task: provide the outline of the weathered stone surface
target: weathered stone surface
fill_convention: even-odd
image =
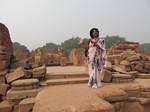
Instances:
[[[60,65],[62,66],[66,66],[67,64],[67,57],[61,57],[60,60]]]
[[[32,69],[27,69],[29,70],[24,70],[25,72],[25,77],[27,78],[31,78],[33,74],[32,71]]]
[[[140,84],[132,83],[127,84],[129,83],[125,84],[124,83],[122,84],[118,84],[114,86],[117,87],[123,90],[127,93],[129,97],[139,97],[140,95],[140,89],[141,89],[139,85]]]
[[[111,71],[104,69],[103,70],[101,74],[101,80],[104,82],[111,82],[112,78],[112,74]]]
[[[141,92],[141,97],[150,98],[150,92]]]
[[[107,86],[102,88],[101,88],[97,94],[98,96],[99,97],[106,100],[106,101],[113,102],[122,101],[127,99],[128,97],[127,93],[124,91],[116,87],[109,86],[111,87]]]
[[[123,74],[117,73],[119,74],[112,74],[114,78],[119,78],[128,79],[132,78],[132,76],[127,74]]]
[[[26,98],[35,97],[39,91],[39,89],[23,90],[15,90],[17,91],[13,90],[10,89],[7,93],[7,100],[18,100]]]
[[[141,97],[136,99],[140,102],[139,103],[143,105],[150,104],[150,98],[145,98]]]
[[[4,101],[0,103],[0,112],[12,112],[13,108],[13,107],[8,101]]]
[[[115,112],[120,112],[121,110],[121,108],[123,108],[125,104],[122,100],[121,102],[115,102],[111,104],[114,106]]]
[[[125,101],[123,107],[120,109],[121,110],[116,112],[149,112],[150,108],[150,105],[149,104],[145,105],[142,105],[138,102],[140,101],[133,102]]]
[[[7,70],[0,72],[0,84],[5,84],[5,75],[7,74]]]
[[[140,54],[136,54],[136,55],[131,56],[126,59],[131,62],[132,61],[139,61],[141,59],[141,55]]]
[[[101,99],[100,100],[98,103],[93,103],[95,104],[88,105],[77,107],[70,105],[66,106],[58,111],[55,112],[115,112],[114,109],[114,107],[109,103]]]
[[[22,45],[19,43],[15,42],[14,44],[13,42],[13,46],[14,50],[13,48],[14,53],[13,53],[17,61],[18,60],[19,61],[27,59],[30,57],[30,52],[27,48],[26,46]]]
[[[110,61],[106,61],[106,65],[103,67],[108,70],[112,70],[112,63]]]
[[[31,112],[35,103],[36,99],[34,98],[27,98],[23,100],[19,103],[19,112]]]
[[[33,112],[114,112],[113,106],[109,103],[106,101],[101,99],[96,95],[95,91],[97,91],[101,88],[95,89],[93,89],[88,87],[84,84],[74,84],[76,85],[71,85],[47,87],[45,88],[38,94],[36,102],[33,109]],[[50,91],[50,95],[49,93]]]
[[[11,41],[8,29],[4,24],[0,23],[0,70],[4,70],[5,69],[10,65],[10,61],[11,57],[13,54],[13,48],[12,41]]]
[[[0,84],[0,95],[1,95],[5,96],[8,89],[9,85],[5,84]]]
[[[113,67],[112,67],[114,71],[122,73],[126,73],[126,71],[122,68],[119,66],[113,65]]]
[[[74,64],[72,65],[78,65],[76,66],[80,65],[78,66],[85,65],[85,62],[86,58],[84,54],[84,49],[82,48],[78,49],[74,48],[76,49],[72,49],[71,53],[70,51],[69,59],[70,63]]]
[[[17,80],[12,83],[11,82],[12,90],[22,90],[35,89],[39,87],[39,80],[37,79],[20,79],[22,80]]]
[[[145,63],[144,69],[145,68],[149,70],[150,70],[150,63]]]
[[[24,71],[22,67],[18,67],[15,71],[7,74],[6,77],[7,83],[10,83],[16,80],[25,76],[25,75]]]
[[[108,54],[111,55],[115,54],[119,54],[125,51],[129,51],[128,55],[128,57],[130,53],[131,54],[132,53],[133,55],[132,51],[136,52],[137,54],[139,51],[139,43],[137,42],[121,41],[118,42],[108,50]]]
[[[139,73],[137,76],[137,78],[148,79],[150,79],[150,74]]]
[[[134,78],[136,78],[138,74],[138,71],[133,71],[125,73],[129,75],[130,75]]]
[[[122,74],[118,73],[116,74],[112,74],[113,78],[112,77],[112,82],[118,83],[131,82],[133,81],[133,77],[132,76],[127,74]]]
[[[130,65],[130,62],[126,60],[122,60],[120,63],[120,65]]]
[[[46,66],[44,64],[43,66],[36,68],[33,69],[33,76],[31,77],[37,78],[41,77],[45,77],[46,73]]]

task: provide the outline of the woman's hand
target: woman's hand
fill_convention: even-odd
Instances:
[[[80,39],[79,43],[82,44],[83,44],[83,38],[80,38]]]

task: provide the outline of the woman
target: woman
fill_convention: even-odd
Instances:
[[[89,71],[89,77],[88,86],[92,87],[93,88],[97,88],[102,86],[100,76],[101,73],[106,61],[106,57],[105,42],[103,38],[99,38],[99,32],[97,28],[92,28],[90,31],[90,37],[91,37],[88,42],[88,44],[86,44],[84,43],[82,38],[80,39],[80,43],[84,45],[85,49],[85,56],[87,56],[88,67]]]

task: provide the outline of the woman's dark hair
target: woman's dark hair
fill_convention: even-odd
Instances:
[[[93,37],[93,33],[95,30],[98,34],[99,37],[99,32],[98,28],[92,28],[90,31],[90,35],[92,39]]]

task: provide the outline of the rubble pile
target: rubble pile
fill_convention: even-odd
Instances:
[[[36,58],[34,63],[29,59],[28,59],[21,61],[18,62],[13,55],[13,46],[10,37],[9,32],[6,26],[0,23],[0,112],[25,112],[31,112],[33,105],[35,102],[35,98],[40,89],[40,82],[45,79],[46,71],[46,66],[41,63],[37,63],[38,61]]]

